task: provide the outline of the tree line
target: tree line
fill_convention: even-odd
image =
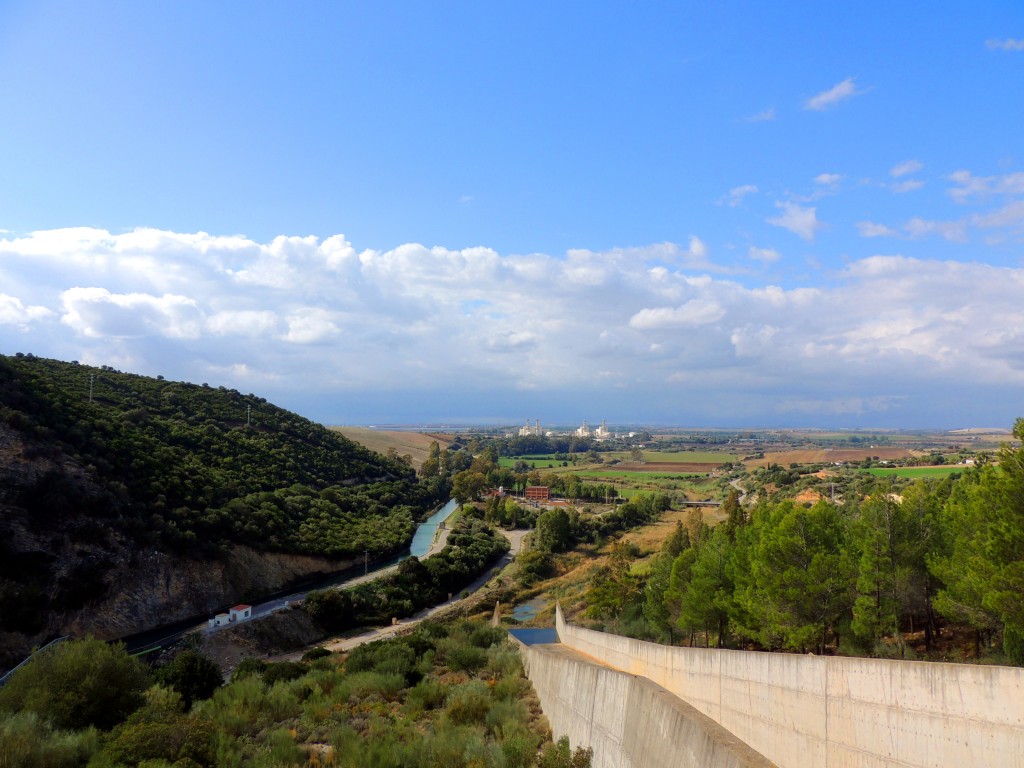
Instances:
[[[629,566],[605,577],[620,587],[606,592],[595,615],[632,617],[634,628],[672,642],[780,650],[911,656],[903,633],[921,633],[926,647],[933,646],[942,621],[973,629],[977,653],[998,644],[1008,662],[1024,664],[1024,474],[1024,448],[1006,445],[998,452],[998,464],[967,470],[958,479],[920,480],[895,491],[887,481],[878,481],[867,497],[850,497],[840,506],[824,500],[812,505],[764,499],[748,512],[740,507],[736,492],[725,502],[726,521],[709,529],[696,513],[670,537],[654,560],[645,584],[622,573]],[[1014,437],[1024,441],[1023,418],[1015,424]]]

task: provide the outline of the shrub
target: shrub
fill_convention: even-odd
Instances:
[[[122,644],[113,645],[91,638],[82,640],[66,641],[37,655],[14,674],[0,692],[0,711],[29,711],[49,719],[59,729],[81,729],[92,725],[107,731],[144,704],[143,694],[148,686],[147,675],[137,660],[127,655]]]
[[[437,645],[443,653],[446,664],[455,671],[465,671],[471,673],[484,666],[487,660],[487,653],[482,649],[453,638],[448,638]]]
[[[76,733],[56,730],[36,712],[20,712],[0,720],[0,765],[4,768],[61,768],[82,765],[97,751],[99,739],[96,730],[91,728]]]
[[[247,657],[240,662],[233,672],[231,677],[232,681],[240,680],[255,675],[262,676],[267,667],[267,663],[259,658],[253,657]]]
[[[116,727],[103,750],[103,755],[116,764],[131,765],[140,761],[163,760],[179,765],[189,765],[210,766],[214,764],[214,725],[204,718],[179,714],[172,717],[153,718],[145,716],[145,710],[140,710],[126,722]]]
[[[208,699],[224,683],[220,667],[209,658],[195,651],[187,650],[180,653],[168,664],[160,668],[155,675],[157,680],[180,694],[185,709],[190,710],[194,702]]]
[[[321,646],[317,646],[304,653],[302,657],[302,662],[309,662],[324,658],[328,658],[332,655],[331,651]]]
[[[461,725],[483,723],[491,706],[489,691],[485,683],[480,680],[472,680],[456,687],[449,693],[446,704],[445,712],[451,722]]]
[[[408,691],[406,698],[406,702],[410,709],[420,711],[437,708],[444,702],[446,694],[445,686],[435,679],[424,679]]]
[[[284,662],[267,663],[263,673],[263,681],[265,685],[272,686],[278,682],[285,682],[293,680],[303,676],[307,671],[307,667],[299,662],[284,661]]]

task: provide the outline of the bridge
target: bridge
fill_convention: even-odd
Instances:
[[[663,766],[734,768],[936,768],[944,766],[959,768],[1024,768],[1024,668],[670,647],[585,629],[565,622],[560,607],[556,608],[556,644],[550,635],[534,643],[527,635],[519,640],[524,663],[556,738],[566,734],[573,746],[593,746],[595,768],[656,768]]]

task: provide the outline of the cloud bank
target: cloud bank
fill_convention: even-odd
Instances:
[[[907,419],[906,401],[929,414],[954,390],[987,391],[995,385],[1017,392],[1024,381],[1024,269],[883,255],[852,261],[825,287],[792,289],[715,270],[704,242],[694,235],[685,248],[669,243],[603,252],[576,249],[563,255],[504,255],[483,246],[458,250],[409,243],[389,250],[358,249],[343,237],[278,237],[265,244],[243,237],[142,229],[121,234],[81,227],[0,239],[0,338],[5,354],[22,351],[191,381],[207,381],[265,394],[285,391],[297,402],[308,395],[313,418],[330,421],[355,418],[345,405],[373,393],[400,403],[442,390],[469,410],[522,415],[523,403],[574,402],[586,416],[585,406],[618,409],[608,418],[656,419],[667,423],[796,421],[857,413]],[[806,209],[782,207],[792,219],[777,222],[810,239],[815,226]],[[750,248],[749,257],[769,265],[780,257],[772,248]],[[1017,415],[1008,396],[1004,424]],[[424,399],[421,419],[431,420],[431,403]]]

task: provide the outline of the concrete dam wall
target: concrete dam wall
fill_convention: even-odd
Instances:
[[[560,645],[520,646],[524,664],[556,737],[568,736],[572,746],[590,746],[594,748],[593,767],[600,768],[772,768],[773,764],[690,705],[648,680],[611,669]]]
[[[882,766],[917,768],[1024,768],[1024,668],[898,661],[671,647],[597,632],[568,624],[558,609],[555,624],[561,643],[596,662],[649,680],[683,700],[769,760],[785,768],[878,768]],[[564,675],[558,684],[568,689],[579,684],[576,678]]]

